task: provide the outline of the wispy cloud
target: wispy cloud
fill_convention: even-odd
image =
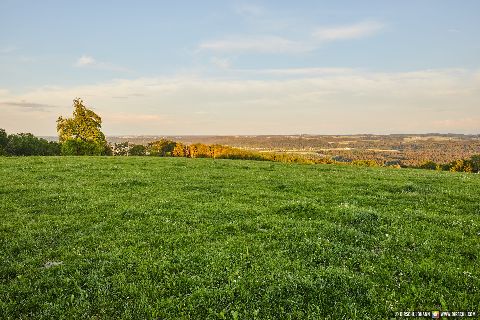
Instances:
[[[126,68],[109,63],[105,62],[97,61],[96,59],[91,56],[87,55],[82,55],[82,56],[78,58],[74,65],[75,67],[82,68],[91,68],[110,71],[123,72],[127,72],[130,71]]]
[[[462,32],[458,29],[454,28],[451,28],[447,29],[447,32],[457,34]]]
[[[8,54],[13,52],[17,50],[17,48],[15,46],[11,45],[6,45],[8,46],[0,47],[0,54]]]
[[[41,134],[54,134],[56,117],[71,114],[72,99],[78,95],[104,119],[105,132],[109,134],[236,134],[329,133],[333,134],[367,132],[373,133],[410,132],[478,132],[480,90],[480,77],[478,73],[467,70],[446,69],[383,73],[341,68],[300,68],[296,69],[276,69],[248,70],[234,78],[231,73],[225,78],[210,78],[206,76],[182,76],[120,80],[85,86],[39,88],[20,95],[0,90],[0,101],[26,102],[33,101],[39,105],[54,105],[63,107],[49,108],[46,112],[27,114],[16,108],[4,108],[0,124],[10,131],[29,130],[43,126],[46,131],[35,131]],[[274,75],[265,79],[259,79],[258,74]],[[113,97],[129,97],[120,99]]]
[[[243,16],[251,16],[255,17],[260,16],[264,13],[264,8],[258,5],[243,3],[245,4],[240,4],[235,6],[235,11],[239,14]]]
[[[117,113],[113,113],[107,116],[110,121],[117,123],[136,123],[140,124],[146,122],[161,122],[165,120],[166,118],[165,116],[157,114],[147,114],[133,113],[123,112],[119,112]]]
[[[344,75],[346,74],[351,75],[357,73],[358,70],[353,69],[349,68],[322,68],[309,67],[305,68],[289,68],[267,69],[233,69],[232,71],[240,73],[249,74],[267,75],[283,77],[286,76],[313,77],[333,75]]]
[[[38,59],[38,58],[30,56],[19,56],[18,59],[19,62],[24,63],[32,63],[37,61]]]
[[[24,101],[16,102],[10,101],[6,101],[4,102],[0,102],[0,106],[9,106],[27,109],[31,110],[42,111],[47,111],[47,109],[54,108],[55,106],[48,104],[36,103]]]
[[[228,58],[224,58],[214,57],[211,60],[212,64],[221,69],[226,69],[230,68],[231,64],[230,60]]]
[[[313,51],[328,42],[340,40],[357,39],[370,36],[376,34],[384,28],[384,24],[373,21],[367,21],[354,24],[331,27],[321,27],[316,29],[309,35],[301,39],[297,40],[275,35],[265,35],[261,36],[255,35],[231,36],[216,40],[204,41],[198,47],[198,51],[209,51],[223,53],[260,53],[264,54],[275,53],[299,53]]]
[[[384,28],[384,25],[378,22],[374,21],[367,21],[349,25],[329,27],[321,27],[315,30],[313,35],[317,39],[321,41],[330,41],[352,39],[356,39],[365,37],[370,36],[378,32]]]
[[[216,40],[204,42],[199,45],[199,50],[207,50],[217,52],[229,53],[234,52],[274,53],[292,53],[309,51],[311,48],[304,43],[293,41],[283,37],[266,35],[268,36],[231,37],[223,40]]]

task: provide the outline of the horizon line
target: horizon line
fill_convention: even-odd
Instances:
[[[240,137],[263,136],[363,136],[367,135],[372,136],[381,136],[404,135],[410,136],[419,135],[426,136],[431,135],[435,135],[446,136],[450,135],[475,136],[480,136],[480,132],[478,133],[454,133],[456,132],[442,133],[436,132],[418,133],[411,132],[409,133],[371,133],[333,134],[308,133],[280,134],[109,134],[104,137],[179,137],[192,136],[211,137],[215,136],[234,137]],[[37,135],[40,137],[57,137],[57,135]]]

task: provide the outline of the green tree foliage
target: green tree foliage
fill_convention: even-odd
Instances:
[[[36,137],[30,133],[21,133],[19,134],[13,134],[8,136],[8,141],[6,146],[4,150],[7,155],[18,156],[23,156],[42,155],[46,156],[53,155],[60,155],[60,145],[56,142],[49,142],[44,139]]]
[[[61,148],[61,154],[64,155],[112,155],[108,151],[108,146],[103,145],[92,141],[84,141],[79,138],[71,138],[62,143]]]
[[[57,121],[57,131],[59,136],[59,140],[62,145],[62,155],[106,155],[111,154],[111,150],[107,144],[106,139],[101,130],[102,119],[96,113],[86,107],[81,99],[78,98],[73,100],[73,105],[74,109],[72,118],[67,118],[59,117]]]
[[[471,157],[470,162],[471,160],[472,172],[480,173],[480,155],[475,155]]]
[[[8,143],[8,137],[6,132],[4,129],[0,129],[0,155],[5,155],[6,153],[5,149]]]
[[[146,147],[143,145],[133,145],[129,150],[129,155],[134,156],[145,156],[146,154]]]

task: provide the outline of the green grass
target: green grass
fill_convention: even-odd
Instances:
[[[140,319],[293,319],[389,318],[394,310],[480,310],[480,175],[419,170],[322,165],[294,165],[265,162],[202,159],[135,157],[28,157],[24,158],[0,158],[0,319],[68,319],[72,318],[95,319],[125,318]]]

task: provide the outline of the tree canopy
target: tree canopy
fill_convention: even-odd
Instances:
[[[13,156],[41,156],[60,155],[60,147],[59,143],[52,141],[48,141],[45,139],[36,137],[30,133],[21,133],[8,135],[4,129],[0,129],[0,155]]]
[[[101,130],[101,117],[91,110],[86,107],[82,99],[77,98],[73,100],[73,105],[74,109],[72,118],[67,118],[59,117],[57,121],[57,130],[59,137],[59,142],[62,143],[62,154],[71,155],[95,155],[108,154],[109,148],[108,148],[105,136]]]
[[[60,155],[60,147],[58,143],[52,141],[50,142],[42,138],[35,137],[32,133],[20,133],[18,134],[13,134],[8,136],[8,142],[5,148],[5,152],[9,155],[16,156],[24,156],[43,155],[41,156]]]

